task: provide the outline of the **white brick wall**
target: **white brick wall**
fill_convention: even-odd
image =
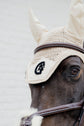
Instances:
[[[28,87],[25,83],[25,72],[27,64],[31,58],[33,54],[33,49],[34,49],[36,45],[29,29],[28,20],[28,10],[29,6],[32,6],[36,13],[42,22],[49,28],[56,26],[64,25],[66,22],[66,16],[68,12],[66,11],[68,8],[68,0],[50,0],[52,1],[46,0],[30,0],[32,1],[26,0],[0,0],[0,126],[13,126],[15,125],[18,113],[20,113],[21,110],[29,108],[30,102],[31,100],[30,95],[30,91]]]

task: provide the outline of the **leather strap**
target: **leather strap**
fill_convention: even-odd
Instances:
[[[36,115],[46,117],[48,116],[57,114],[62,113],[69,111],[76,110],[81,110],[84,103],[84,100],[81,100],[80,102],[68,104],[55,107],[48,109],[42,110],[35,113],[26,118],[25,123],[26,124],[20,126],[30,126],[32,118]],[[74,126],[76,125],[79,119],[75,121],[77,122],[74,123]],[[82,120],[83,120],[81,115],[81,119],[80,122],[82,125]],[[21,125],[23,122],[25,121],[21,122]],[[83,115],[84,117],[84,112]],[[80,117],[80,116],[79,115],[79,117]],[[81,126],[81,125],[80,124],[80,126]]]
[[[80,101],[80,102],[68,104],[55,107],[43,110],[39,111],[36,113],[34,114],[38,115],[43,116],[43,117],[56,114],[65,112],[73,110],[80,109],[84,101]]]
[[[84,122],[84,106],[83,106],[81,111],[80,116],[79,118],[80,122],[79,126],[81,126]]]
[[[84,53],[84,49],[75,45],[68,43],[57,42],[53,42],[53,43],[44,44],[40,46],[39,46],[34,50],[34,54],[35,54],[41,50],[48,48],[57,47],[62,47],[72,49],[78,51],[82,53]]]

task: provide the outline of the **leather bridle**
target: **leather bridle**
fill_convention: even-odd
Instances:
[[[84,117],[84,99],[79,102],[72,103],[58,106],[43,110],[37,112],[33,114],[26,118],[25,122],[23,117],[21,121],[21,123],[22,125],[20,126],[31,126],[31,121],[32,119],[35,115],[45,117],[58,114],[70,111],[76,110],[80,110],[80,112],[79,116],[75,122],[74,122],[73,126],[76,126],[78,123],[78,126],[82,126],[84,119],[83,121]],[[47,48],[58,47],[60,47],[72,49],[80,52],[84,54],[84,48],[79,47],[72,44],[63,43],[59,42],[55,42],[53,43],[45,44],[40,46],[35,49],[34,54],[38,53],[37,52]]]
[[[39,46],[34,50],[34,54],[35,54],[40,51],[47,48],[57,47],[61,47],[64,48],[62,47],[72,49],[78,51],[82,53],[84,53],[84,48],[81,48],[81,47],[68,43],[57,42],[53,42],[53,43],[44,44]],[[83,46],[84,47],[84,43]]]
[[[31,122],[33,117],[36,116],[48,117],[49,116],[58,114],[70,111],[76,110],[80,110],[80,112],[79,116],[75,122],[74,122],[73,126],[75,126],[77,125],[75,124],[79,124],[76,126],[79,126],[81,126],[83,122],[84,116],[84,100],[80,100],[82,101],[74,103],[62,105],[55,107],[54,107],[47,109],[42,110],[37,112],[33,114],[28,117],[27,116],[25,121],[23,116],[22,120],[21,118],[21,126],[31,126]]]

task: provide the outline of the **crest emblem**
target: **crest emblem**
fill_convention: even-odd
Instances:
[[[45,65],[45,64],[44,60],[43,62],[41,62],[36,66],[35,70],[35,74],[39,75],[40,74],[41,74],[44,69]]]

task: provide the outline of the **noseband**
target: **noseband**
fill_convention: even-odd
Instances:
[[[47,109],[42,110],[35,113],[26,118],[25,122],[24,120],[24,116],[21,121],[21,126],[31,126],[31,121],[34,116],[40,116],[45,117],[58,114],[67,112],[75,110],[80,110],[80,112],[79,116],[75,122],[74,122],[73,126],[77,126],[75,125],[80,126],[82,126],[84,119],[83,121],[84,117],[84,99],[79,102],[68,104],[62,105],[55,107]],[[79,47],[72,44],[63,43],[59,42],[58,44],[58,42],[54,42],[54,43],[45,44],[38,47],[34,50],[34,54],[37,53],[37,52],[47,48],[58,47],[62,47],[72,49],[80,52],[84,54],[84,48],[82,48]],[[82,46],[84,47],[84,45]]]
[[[37,112],[33,114],[26,118],[26,120],[24,120],[24,116],[21,120],[21,126],[31,126],[31,122],[34,116],[38,116],[47,117],[49,116],[58,114],[70,111],[76,110],[80,110],[80,113],[78,119],[74,122],[73,126],[77,126],[75,125],[80,126],[81,126],[84,118],[84,100],[81,100],[80,102],[68,104],[62,105],[55,107],[53,107],[49,109],[45,109]]]

